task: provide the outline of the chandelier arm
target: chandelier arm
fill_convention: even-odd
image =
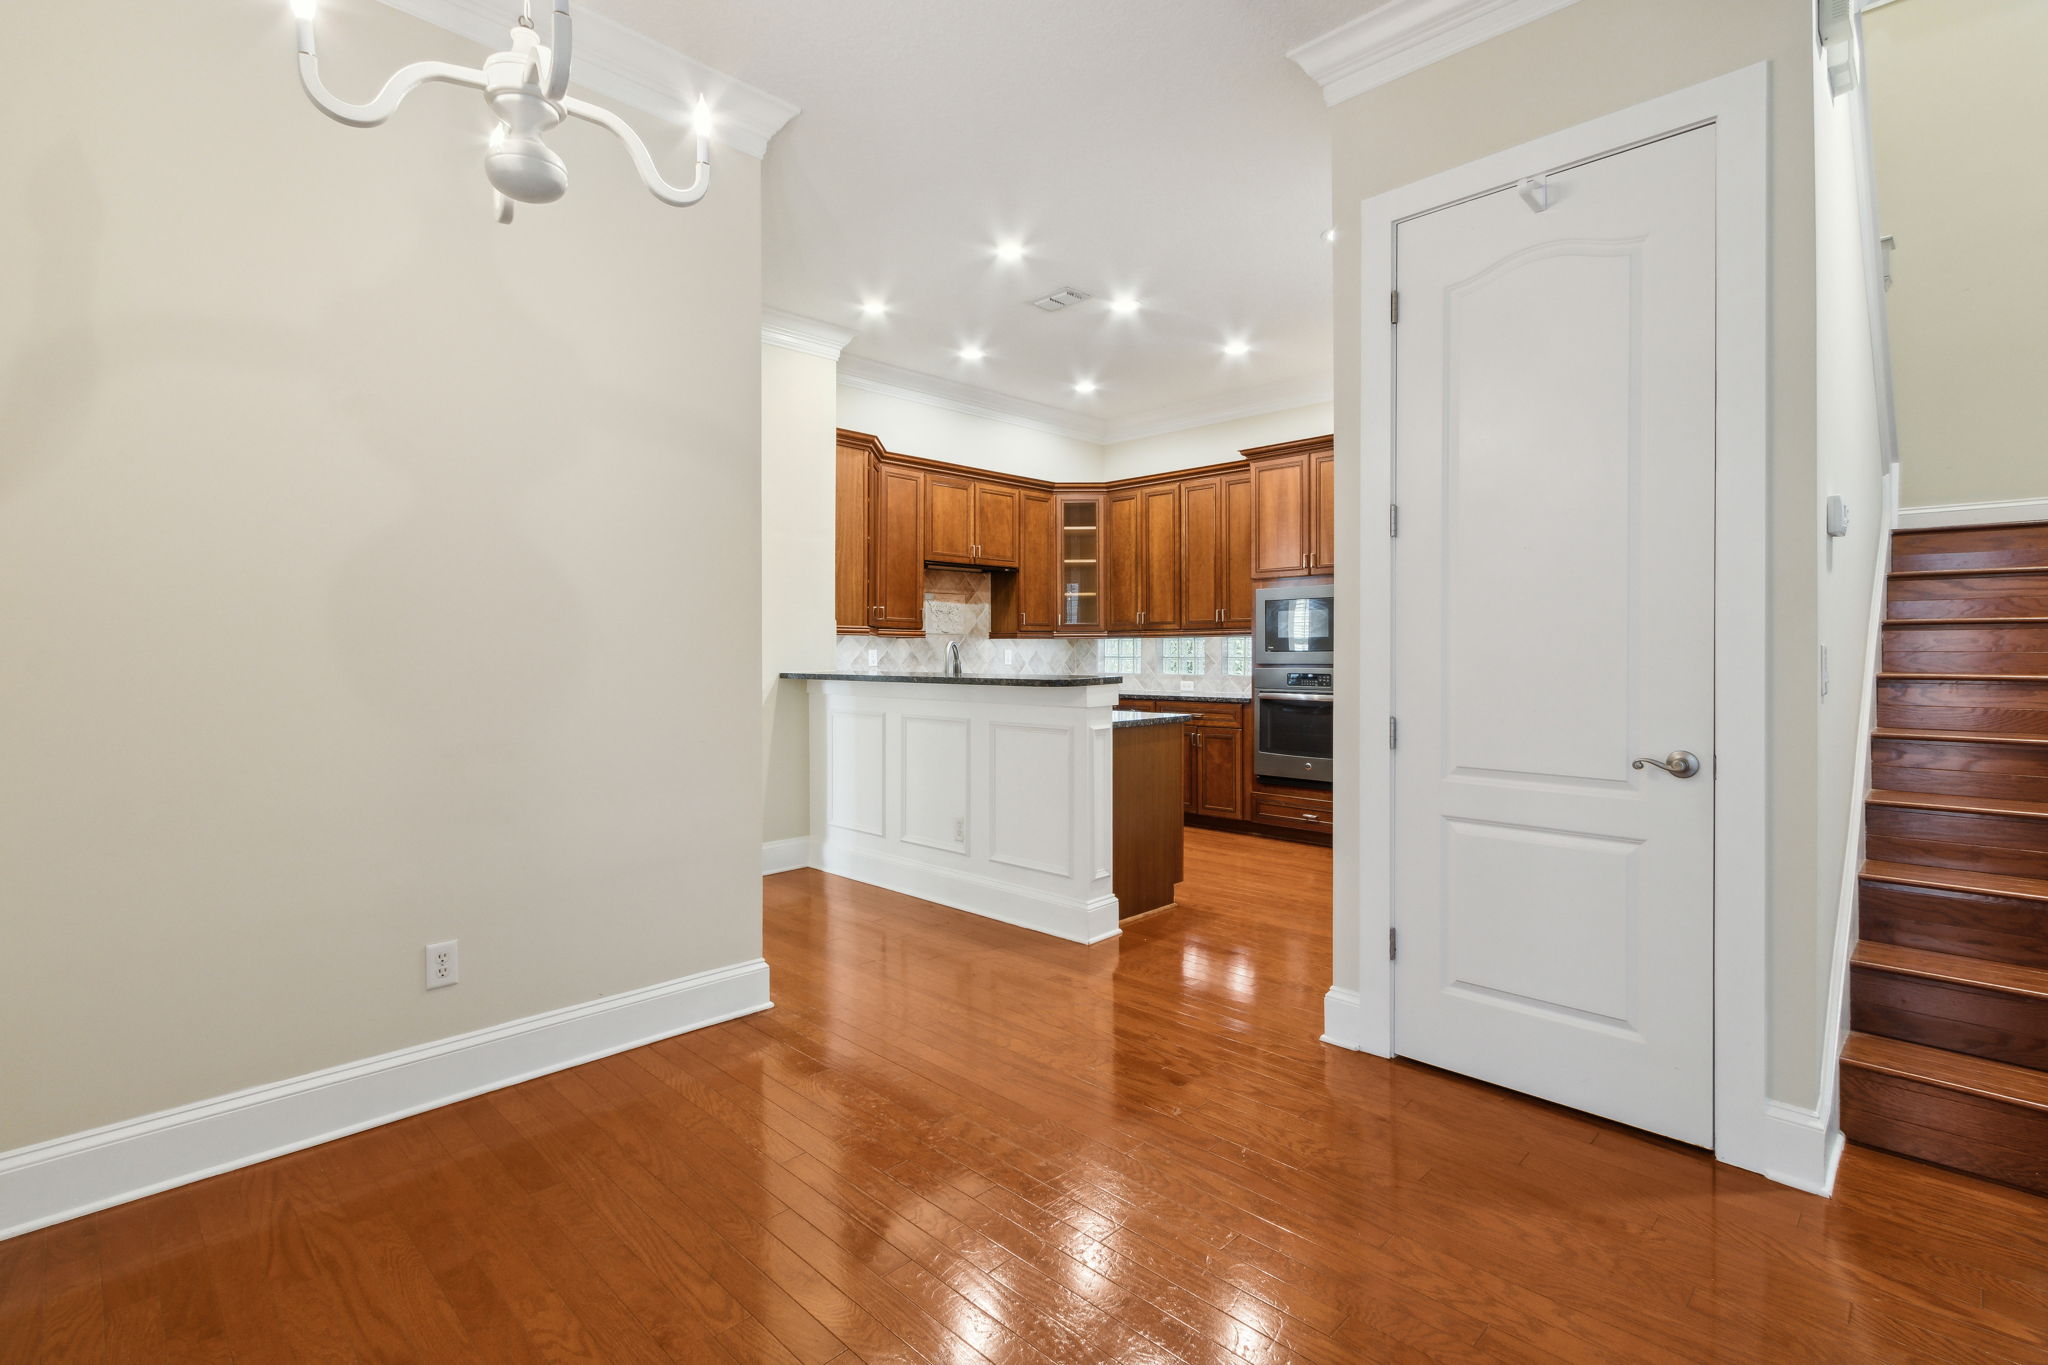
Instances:
[[[658,200],[671,206],[684,207],[693,205],[703,198],[710,186],[709,141],[700,130],[695,139],[696,178],[686,187],[679,188],[668,183],[657,167],[645,143],[629,124],[608,110],[570,97],[561,102],[562,109],[568,115],[598,124],[612,132],[624,142],[645,185]]]
[[[554,0],[549,39],[547,73],[544,94],[547,99],[559,103],[565,97],[570,81],[570,71],[573,53],[573,29],[570,14],[570,0]]]
[[[303,88],[317,108],[336,121],[352,127],[364,128],[375,127],[387,121],[409,95],[421,85],[434,82],[447,83],[481,90],[485,88],[485,76],[481,70],[432,61],[409,64],[393,74],[374,98],[366,104],[352,104],[338,99],[326,88],[319,75],[315,54],[302,48],[297,61]]]

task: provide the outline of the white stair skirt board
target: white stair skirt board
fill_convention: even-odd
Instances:
[[[0,1238],[10,1237],[648,1043],[770,1008],[768,965],[756,959],[374,1057],[0,1154]]]
[[[816,840],[809,865],[819,869],[958,910],[1088,945],[1115,936],[1120,932],[1120,903],[1113,894],[1083,905],[1027,888],[977,875]]]
[[[805,868],[811,866],[810,848],[811,842],[806,836],[765,842],[761,845],[761,871],[764,876]]]
[[[1361,1002],[1357,991],[1333,986],[1324,996],[1324,1029],[1321,1041],[1354,1050],[1361,1050]]]
[[[1899,508],[1896,524],[1899,529],[1922,529],[1936,527],[1982,525],[2015,522],[2048,520],[2048,498],[2036,498],[1907,507]]]

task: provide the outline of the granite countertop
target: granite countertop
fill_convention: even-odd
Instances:
[[[1112,711],[1113,727],[1118,729],[1151,725],[1178,724],[1193,720],[1193,715],[1182,713],[1130,711],[1118,709]]]
[[[782,672],[779,677],[792,680],[865,681],[901,683],[1039,687],[1077,687],[1119,685],[1124,681],[1122,676],[1067,675],[1049,676],[977,675],[951,675],[939,673],[819,672]]]
[[[1120,698],[1128,700],[1144,700],[1170,702],[1193,702],[1249,704],[1252,699],[1249,694],[1151,693],[1125,691],[1120,693]]]

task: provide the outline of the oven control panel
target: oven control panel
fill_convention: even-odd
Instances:
[[[1291,688],[1322,689],[1329,689],[1333,687],[1333,674],[1326,672],[1303,672],[1291,671],[1286,674],[1286,685]]]

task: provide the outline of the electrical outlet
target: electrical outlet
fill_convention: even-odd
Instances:
[[[866,667],[873,668],[879,665],[879,649],[875,648],[869,648],[866,652]]]
[[[1183,692],[1193,692],[1196,688],[1196,682],[1189,680],[1184,680],[1180,682],[1180,687]]]
[[[458,941],[451,940],[428,945],[426,949],[426,988],[431,990],[456,984],[459,980]]]
[[[1003,654],[1003,667],[1008,668],[1013,667],[1015,662],[1015,652],[1013,648],[1005,647]]]

